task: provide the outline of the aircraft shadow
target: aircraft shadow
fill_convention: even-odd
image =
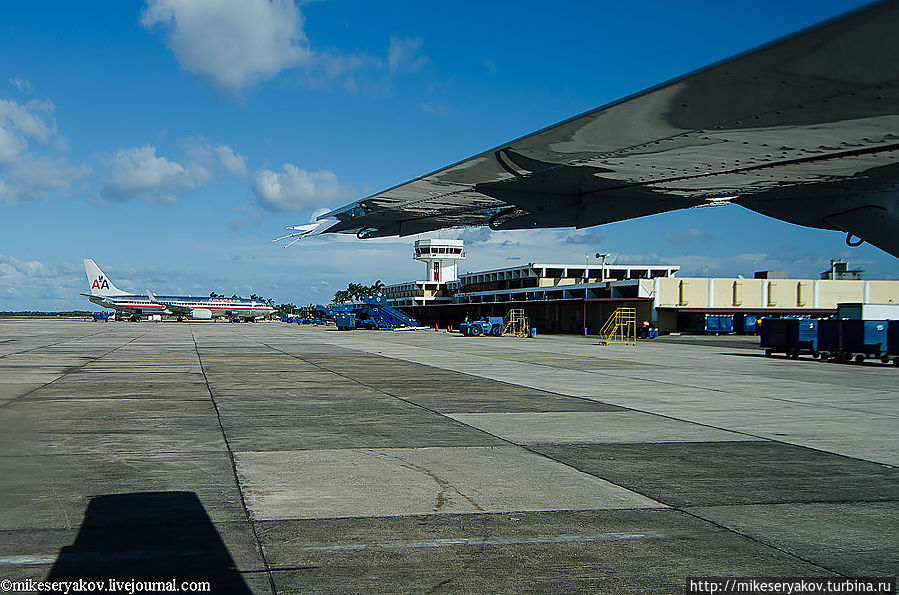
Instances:
[[[56,561],[47,577],[47,581],[100,581],[106,583],[109,592],[109,579],[124,581],[173,581],[178,585],[185,581],[211,582],[211,592],[245,594],[251,593],[215,526],[195,493],[171,491],[102,495],[93,497],[86,510],[82,524],[73,544],[62,548]]]

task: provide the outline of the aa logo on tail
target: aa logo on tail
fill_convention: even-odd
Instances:
[[[102,275],[92,281],[91,289],[110,289],[108,280]]]

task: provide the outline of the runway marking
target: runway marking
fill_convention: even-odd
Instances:
[[[0,556],[0,566],[7,565],[40,565],[53,564],[56,562],[57,556],[53,555],[11,555],[9,556]]]
[[[538,361],[554,361],[563,362],[580,359],[585,360],[596,360],[632,364],[645,364],[644,362],[595,356],[574,355],[561,357],[557,356],[537,357],[527,357],[514,358],[488,355],[474,354],[475,357],[527,363]],[[247,358],[204,358],[204,362],[264,363],[290,361],[295,356],[290,356],[282,358],[263,359]],[[324,363],[345,362],[358,362],[358,358],[348,357],[337,357],[319,358],[311,354],[296,354],[296,357],[302,357],[308,362]],[[364,351],[377,358],[397,359],[389,354],[371,353]]]
[[[297,551],[308,552],[318,552],[413,549],[453,547],[460,546],[486,546],[531,545],[573,543],[588,543],[608,541],[634,540],[648,538],[659,538],[664,537],[663,533],[648,531],[640,533],[605,533],[593,535],[571,535],[541,536],[530,538],[511,539],[467,538],[455,538],[415,541],[407,541],[399,542],[395,541],[370,544],[362,543],[354,543],[325,546],[316,546],[300,547]]]

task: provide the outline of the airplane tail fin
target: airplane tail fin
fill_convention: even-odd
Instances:
[[[108,279],[96,263],[90,259],[84,259],[84,264],[91,295],[104,297],[122,295],[129,295],[128,292],[121,291]]]

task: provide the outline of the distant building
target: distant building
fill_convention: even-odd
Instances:
[[[841,259],[831,260],[831,265],[829,269],[821,273],[820,278],[823,280],[860,280],[862,277],[863,269],[849,269],[849,263]]]
[[[466,257],[463,240],[449,239],[427,239],[415,241],[413,249],[413,258],[425,264],[424,278],[420,280],[385,286],[382,291],[392,305],[403,307],[421,306],[438,303],[447,303],[452,301],[451,295],[447,290],[447,285],[458,280],[457,268],[458,262]]]
[[[860,279],[861,270],[852,271],[843,261],[834,261],[832,269],[837,278],[791,279],[782,271],[759,271],[751,278],[678,277],[679,266],[666,264],[632,265],[596,263],[566,264],[531,263],[513,267],[457,274],[456,265],[466,255],[461,240],[423,240],[416,243],[413,258],[426,263],[426,279],[384,287],[384,293],[390,303],[403,309],[426,324],[457,325],[467,317],[502,316],[511,308],[523,308],[533,327],[551,332],[583,332],[584,325],[594,334],[617,307],[628,306],[636,308],[638,319],[655,322],[662,332],[701,330],[707,314],[731,314],[738,333],[744,328],[744,321],[766,316],[792,315],[824,317],[837,314],[837,303],[899,303],[899,281]]]
[[[787,279],[788,277],[787,273],[783,271],[758,271],[754,273],[754,279]]]

